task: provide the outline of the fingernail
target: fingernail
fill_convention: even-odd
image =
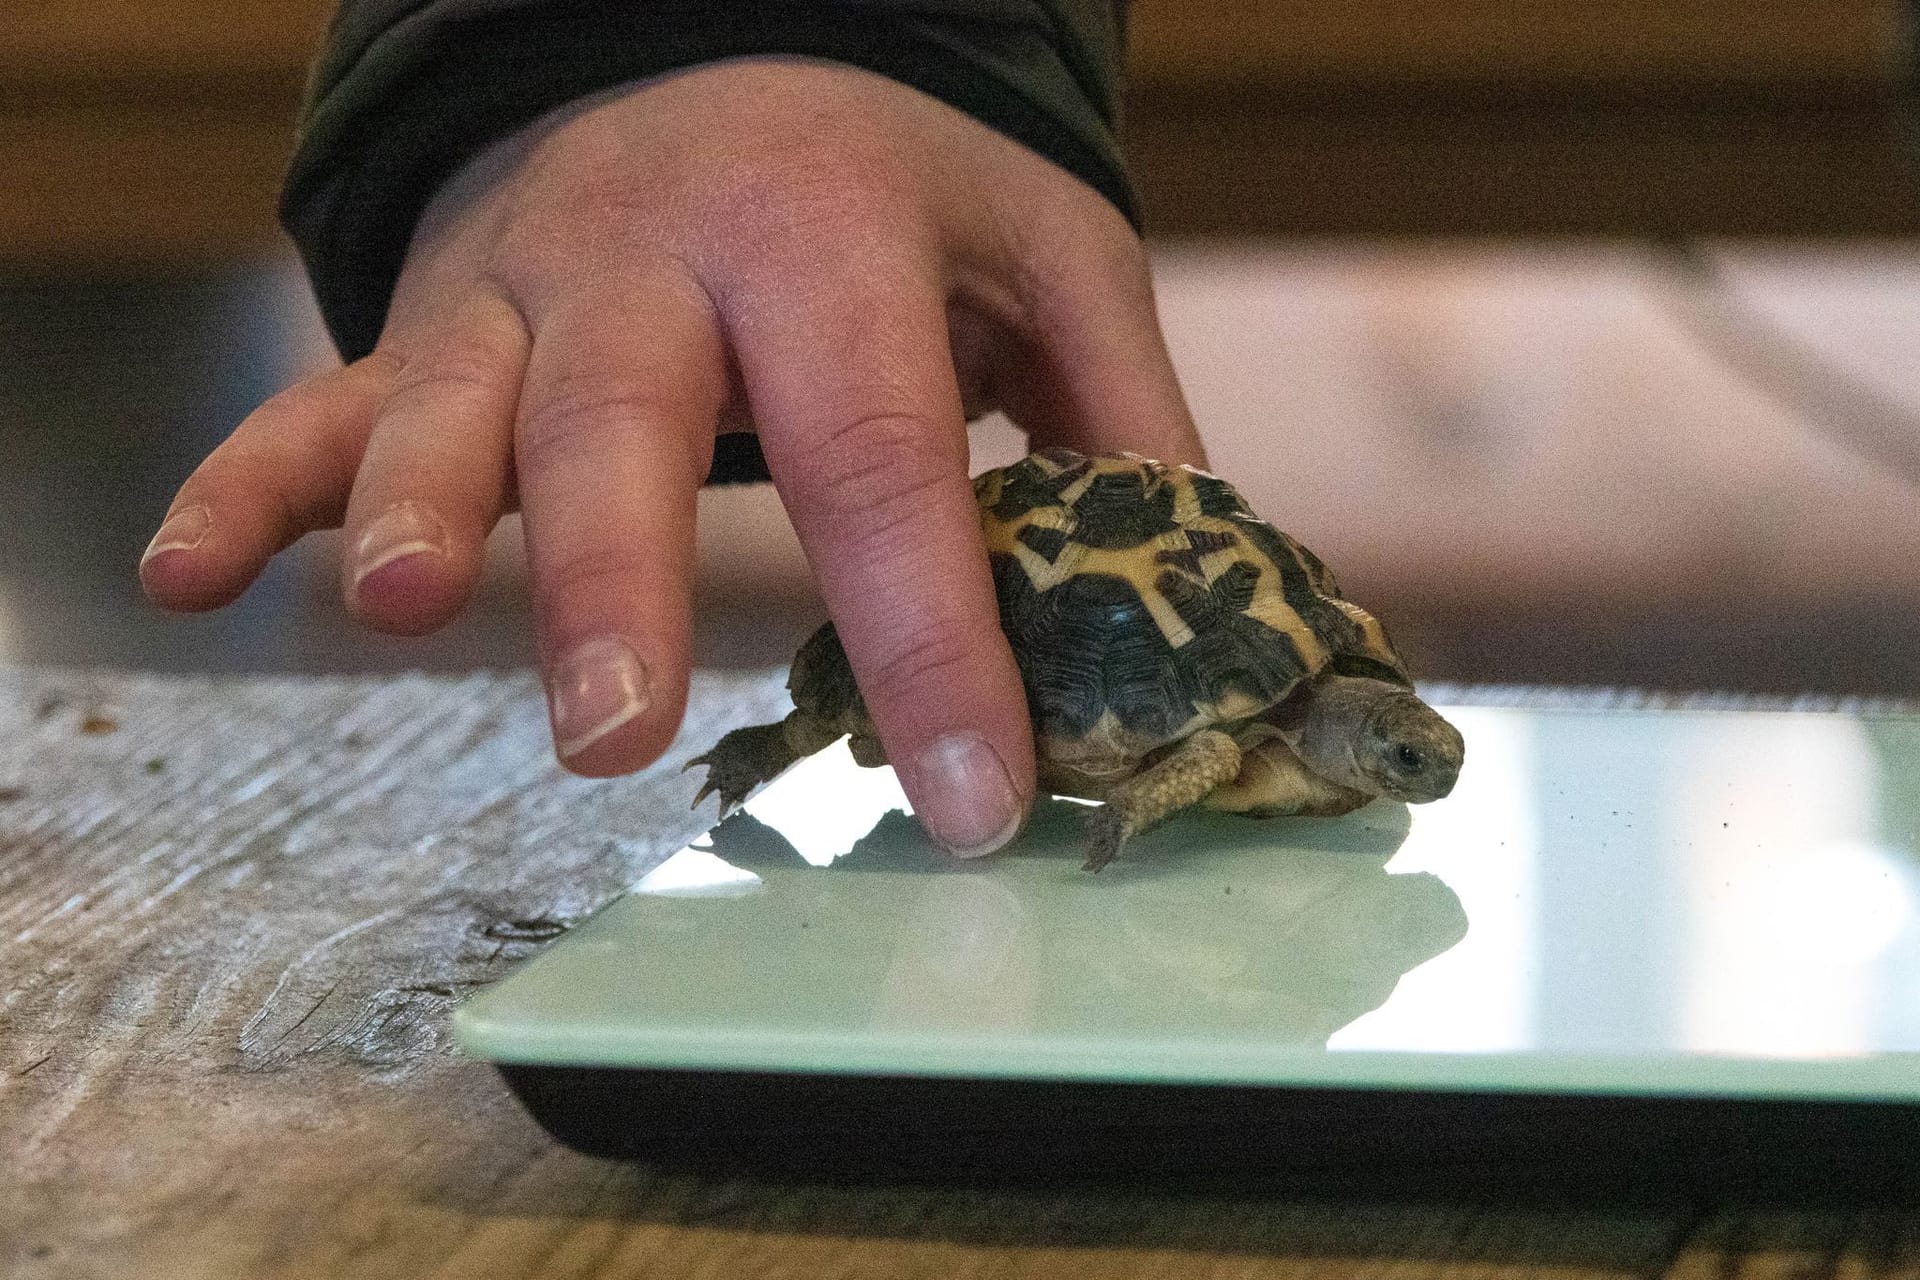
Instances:
[[[918,757],[916,773],[920,784],[914,811],[936,840],[957,856],[966,858],[984,856],[1002,847],[1018,832],[1026,811],[1002,759],[984,739],[973,733],[953,733],[938,740]]]
[[[164,521],[142,556],[142,564],[156,556],[169,551],[194,549],[204,540],[211,526],[210,511],[203,505],[194,505],[174,513]]]
[[[354,583],[356,587],[374,572],[405,557],[425,553],[445,556],[447,537],[444,524],[432,510],[411,501],[402,501],[386,510],[363,530],[355,549]]]
[[[645,712],[652,703],[646,668],[626,642],[617,637],[601,637],[581,643],[558,663],[548,685],[556,742],[562,758],[572,757]]]

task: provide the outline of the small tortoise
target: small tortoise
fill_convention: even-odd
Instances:
[[[1022,676],[1035,729],[1041,789],[1105,803],[1089,814],[1087,870],[1099,870],[1128,838],[1193,805],[1260,816],[1343,814],[1382,795],[1414,804],[1445,797],[1453,787],[1465,750],[1460,733],[1415,695],[1405,667],[1376,619],[1341,596],[1332,573],[1308,550],[1252,513],[1232,486],[1205,472],[1128,455],[1090,457],[1052,448],[974,480],[1003,625]],[[833,626],[828,622],[798,650],[787,684],[797,708],[780,723],[734,730],[693,763],[709,767],[696,804],[717,790],[723,815],[795,761],[850,734],[853,758],[870,768],[887,762]]]

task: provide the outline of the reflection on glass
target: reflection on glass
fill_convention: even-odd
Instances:
[[[1914,925],[1914,869],[1910,853],[1880,844],[1878,800],[1882,770],[1862,722],[1826,716],[1764,719],[1734,736],[1720,723],[1695,726],[1672,784],[1687,805],[1673,838],[1688,862],[1693,925],[1685,991],[1684,1042],[1689,1048],[1763,1055],[1820,1056],[1865,1052],[1877,1041],[1878,1002],[1892,948]]]
[[[847,852],[874,827],[879,817],[893,810],[908,815],[913,811],[891,768],[863,769],[854,764],[846,740],[799,761],[780,777],[780,786],[769,786],[743,804],[744,811],[780,834],[805,861],[823,867]]]
[[[873,1025],[895,1028],[1014,1030],[1031,1023],[1040,999],[1039,984],[1048,980],[1034,923],[1014,888],[999,877],[973,875],[947,877],[939,891],[924,890],[905,899],[900,945],[893,952],[880,976],[873,1012]]]
[[[768,891],[731,910],[752,913],[756,979],[860,1025],[895,1030],[1041,1032],[1064,1026],[1116,1030],[1145,1022],[1171,1034],[1254,1035],[1267,1043],[1314,1046],[1387,999],[1404,973],[1457,943],[1468,929],[1458,898],[1436,875],[1386,869],[1410,831],[1406,807],[1382,803],[1348,819],[1264,822],[1231,815],[1190,815],[1140,839],[1123,862],[1096,876],[1080,870],[1083,806],[1053,799],[1039,804],[1020,839],[991,860],[956,861],[933,845],[909,816],[890,770],[859,770],[843,746],[810,759],[648,878],[645,893],[732,891],[747,877]],[[704,970],[718,961],[703,955],[688,962]]]
[[[633,885],[632,893],[666,897],[721,897],[736,896],[757,890],[763,884],[757,875],[728,863],[714,854],[711,850],[696,845],[683,849],[649,872]]]
[[[1535,1037],[1535,1002],[1541,974],[1536,958],[1539,911],[1539,817],[1535,802],[1534,733],[1531,720],[1491,709],[1449,709],[1446,713],[1470,743],[1470,764],[1447,801],[1410,809],[1411,831],[1386,869],[1398,873],[1424,872],[1439,876],[1458,897],[1472,926],[1464,941],[1410,972],[1387,1004],[1339,1032],[1330,1043],[1338,1049],[1414,1049],[1439,1052],[1507,1051],[1525,1048]],[[1474,992],[1471,1002],[1457,999],[1459,992]]]
[[[1915,812],[1889,813],[1880,793],[1888,777],[1920,775],[1920,723],[1802,714],[1544,714],[1462,710],[1456,714],[1471,746],[1471,768],[1449,801],[1414,811],[1412,832],[1391,867],[1433,870],[1460,895],[1474,926],[1465,942],[1408,975],[1391,1002],[1334,1037],[1336,1049],[1547,1050],[1588,1053],[1683,1052],[1812,1059],[1920,1048],[1920,863],[1914,855]]]
[[[1581,1081],[1588,1088],[1852,1088],[1877,1096],[1920,1097],[1920,1040],[1920,720],[1800,714],[1549,712],[1453,708],[1469,744],[1468,764],[1449,800],[1412,809],[1379,802],[1340,819],[1261,819],[1188,813],[1140,839],[1100,875],[1081,871],[1081,806],[1047,800],[1017,842],[990,859],[954,861],[925,839],[889,771],[858,769],[843,746],[807,760],[465,1016],[468,1033],[594,1060],[798,1069],[1068,1074],[1141,1079],[1315,1079],[1344,1072],[1445,1086]]]

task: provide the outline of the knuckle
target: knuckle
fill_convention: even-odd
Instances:
[[[882,539],[911,520],[940,486],[958,474],[934,445],[940,430],[921,416],[910,412],[884,411],[857,415],[818,438],[800,484],[797,499],[838,529],[868,539]]]
[[[871,690],[871,701],[925,705],[934,691],[964,687],[962,677],[972,663],[976,645],[965,627],[951,620],[928,620],[902,635],[893,638],[871,662],[869,671],[863,673],[862,688]]]
[[[1116,300],[1136,314],[1150,313],[1154,307],[1151,269],[1143,247],[1132,237],[1092,237],[1062,268],[1069,289],[1080,297],[1108,297]]]
[[[428,356],[406,362],[397,372],[386,402],[386,412],[402,411],[422,403],[469,403],[486,400],[496,395],[501,382],[501,359],[499,353],[475,338],[457,336]]]
[[[627,374],[610,372],[573,372],[544,383],[522,410],[519,432],[519,453],[523,464],[536,464],[543,458],[588,452],[645,424],[671,416],[651,387]]]
[[[335,378],[347,378],[366,379],[379,383],[390,383],[406,365],[406,359],[383,339],[382,343],[366,355],[330,375],[308,381],[317,383]]]
[[[361,406],[376,407],[390,391],[390,384],[382,378],[382,364],[371,355],[356,363],[295,381],[275,392],[239,423],[229,440],[259,440],[282,441],[287,435],[322,436],[333,434],[342,422],[355,415]]]
[[[1116,234],[1089,236],[1087,248],[1092,267],[1106,277],[1141,294],[1151,294],[1151,268],[1144,244],[1130,229],[1121,227]]]
[[[655,233],[660,211],[644,190],[634,190],[634,178],[621,173],[595,176],[543,208],[505,226],[487,251],[484,272],[514,298],[546,299],[556,288],[572,288],[637,255],[660,238]]]
[[[1143,243],[1117,214],[1109,218],[1067,217],[1048,228],[1028,227],[1014,234],[1015,249],[1011,256],[1015,293],[1022,300],[1030,320],[1044,327],[1062,322],[1062,317],[1098,298],[1134,314],[1149,313],[1154,309],[1151,264]]]
[[[276,522],[300,531],[337,524],[345,509],[349,487],[334,459],[334,443],[322,433],[292,429],[269,414],[257,413],[200,463],[183,487],[181,495],[217,508],[267,514]],[[293,389],[281,392],[270,405],[285,403],[281,397],[319,397],[318,391]]]
[[[281,422],[287,421],[305,424],[321,420],[332,410],[332,399],[325,388],[311,380],[302,380],[279,390],[242,421],[237,432],[277,431]]]
[[[708,243],[725,245],[731,262],[710,264],[723,276],[742,266],[758,273],[820,268],[821,245],[854,242],[869,246],[874,254],[904,239],[908,229],[927,221],[915,215],[913,187],[899,165],[876,148],[841,144],[780,147],[755,146],[705,179],[688,210],[704,224],[725,229],[725,236],[711,237]]]
[[[707,191],[708,198],[747,213],[812,205],[853,208],[896,187],[894,165],[884,150],[857,136],[839,133],[809,136],[792,127],[757,134],[735,150],[730,163],[713,171],[714,183]]]
[[[577,601],[634,598],[638,588],[633,549],[615,544],[577,549],[541,569],[534,579],[532,593],[536,612],[559,620],[567,617],[570,603]]]

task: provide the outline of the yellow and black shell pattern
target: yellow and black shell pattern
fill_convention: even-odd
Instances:
[[[1207,473],[1128,455],[1090,457],[1053,448],[975,478],[1002,622],[1023,677],[1042,755],[1070,759],[1098,738],[1098,755],[1142,755],[1206,727],[1254,717],[1284,698],[1300,681],[1325,669],[1412,684],[1379,621],[1341,596],[1332,572],[1306,548],[1253,513],[1233,486]]]

